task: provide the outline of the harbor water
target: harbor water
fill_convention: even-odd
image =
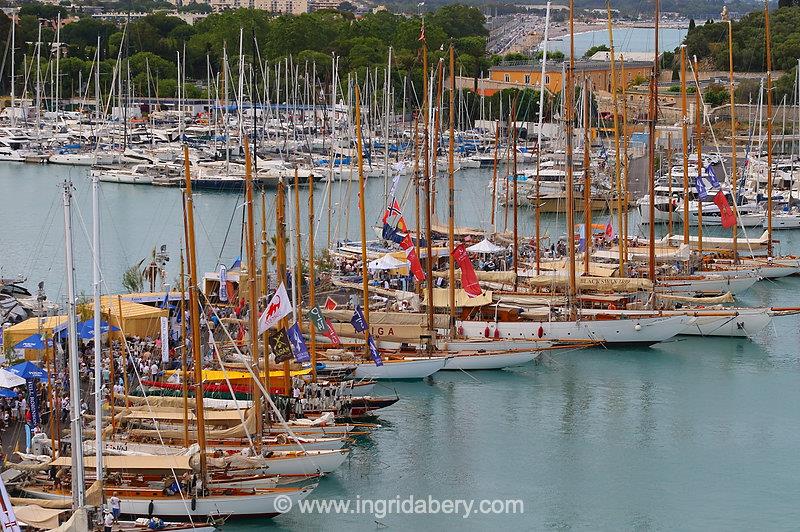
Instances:
[[[682,337],[650,348],[582,350],[545,357],[541,362],[504,371],[438,374],[425,382],[382,385],[375,394],[400,396],[399,403],[380,412],[381,427],[356,443],[350,460],[323,481],[311,499],[382,500],[432,499],[473,501],[520,500],[524,505],[514,513],[410,514],[397,512],[302,513],[296,510],[275,519],[227,523],[225,530],[240,532],[273,528],[291,530],[373,530],[385,528],[430,530],[454,527],[468,530],[511,529],[795,529],[800,515],[796,500],[800,458],[796,452],[800,421],[800,337],[798,316],[779,318],[753,340]],[[87,234],[91,233],[90,186],[86,170],[64,167],[5,164],[0,165],[0,187],[5,193],[0,216],[3,250],[0,260],[3,278],[26,273],[29,287],[44,279],[50,299],[59,300],[64,291],[63,224],[60,183],[69,176],[75,185],[77,291],[90,293],[91,266]],[[148,256],[153,248],[165,243],[172,257],[168,269],[172,278],[178,273],[178,249],[182,233],[179,189],[102,183],[102,256],[106,291],[120,291],[122,271]],[[199,268],[211,272],[219,261],[229,265],[240,252],[241,193],[201,192],[196,199]],[[457,173],[457,223],[488,227],[491,171],[468,170]],[[356,183],[340,183],[332,187],[332,241],[358,237]],[[739,300],[746,305],[796,306],[800,277],[759,282]],[[366,194],[368,224],[378,222],[383,206],[384,180],[370,178]],[[327,240],[326,184],[315,186],[315,201],[322,219],[316,238],[320,248]],[[800,254],[800,233],[778,233],[782,254]],[[553,238],[563,233],[563,217],[549,216],[542,226]],[[520,209],[520,234],[533,234],[533,213]],[[401,201],[406,219],[414,220],[412,198]],[[268,223],[273,226],[274,194],[268,190]],[[300,206],[306,218],[308,190],[302,188]],[[407,177],[400,180],[398,197],[406,195]],[[442,214],[447,199],[441,190],[437,200]],[[609,214],[595,214],[604,223]]]
[[[638,27],[619,27],[614,29],[614,42],[616,54],[623,54],[627,52],[652,52],[654,48],[654,29]],[[582,57],[589,48],[602,45],[609,46],[609,38],[607,29],[576,33],[574,39],[576,57]],[[688,32],[687,28],[659,28],[659,45],[660,51],[672,51],[680,45]],[[568,55],[570,47],[569,36],[565,36],[549,40],[548,45],[548,51],[560,51]]]

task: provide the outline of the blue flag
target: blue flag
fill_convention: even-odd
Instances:
[[[382,359],[372,336],[373,335],[369,335],[368,340],[368,344],[371,356],[376,366],[382,366],[383,364]]]
[[[35,381],[27,378],[26,383],[28,395],[29,406],[31,414],[33,426],[37,426],[41,424],[39,405],[36,389]]]
[[[353,317],[351,318],[351,322],[356,332],[363,332],[367,330],[368,326],[364,315],[363,310],[360,306],[356,305]]]
[[[695,187],[696,185],[697,195],[699,200],[706,200],[708,197],[707,191],[702,179],[699,175],[696,179]]]
[[[241,268],[241,256],[238,256],[234,261],[229,269],[232,270],[238,269]]]
[[[310,356],[303,337],[298,324],[296,323],[289,328],[287,332],[289,339],[291,348],[297,362],[306,362],[310,360]]]
[[[710,163],[706,169],[710,183],[713,188],[719,188],[720,186],[720,182],[719,182],[712,165]]]

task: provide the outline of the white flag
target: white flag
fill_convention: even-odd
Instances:
[[[293,308],[285,287],[282,282],[277,291],[270,301],[267,307],[261,315],[258,322],[259,334],[263,334],[268,329],[276,325],[279,320],[293,312]]]

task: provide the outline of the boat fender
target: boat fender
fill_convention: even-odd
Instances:
[[[490,336],[490,329],[488,325],[487,325],[484,331],[484,334],[485,338],[489,338]]]
[[[544,335],[544,330],[542,325],[540,323],[539,329],[538,327],[537,334],[538,338],[542,338]]]
[[[464,334],[464,330],[463,326],[459,325],[458,329],[457,329],[459,336],[463,336]]]
[[[495,339],[499,339],[500,337],[500,333],[498,328],[495,328],[494,333],[494,337]]]
[[[148,508],[148,517],[152,517],[152,516],[154,512],[154,503],[152,499],[149,503]]]
[[[634,328],[637,332],[641,330],[642,328],[641,324],[637,323],[634,327]]]
[[[192,497],[191,503],[191,507],[192,511],[196,511],[197,504],[197,500],[196,495]]]

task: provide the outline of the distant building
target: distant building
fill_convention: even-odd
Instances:
[[[309,11],[314,11],[326,9],[332,10],[336,10],[338,7],[344,0],[310,0],[308,4]]]
[[[307,13],[309,8],[308,0],[254,0],[254,8],[275,13],[297,15]]]
[[[486,95],[490,95],[499,90],[510,88],[528,87],[535,88],[540,85],[541,75],[541,63],[526,61],[509,61],[493,67],[489,70],[489,78],[482,84],[484,88],[482,92]],[[599,90],[611,91],[611,62],[582,60],[575,62],[575,84],[581,83],[584,77],[588,79],[591,85]],[[568,65],[561,63],[548,63],[546,67],[544,85],[550,93],[559,93],[562,89],[564,82],[564,70]],[[637,78],[646,78],[650,75],[652,68],[652,62],[632,62],[625,62],[625,76],[624,81],[627,86]],[[616,68],[617,85],[623,84],[622,68]]]
[[[623,52],[615,51],[614,57],[615,61],[625,61],[626,63],[633,62],[652,62],[654,58],[652,52]],[[591,61],[598,61],[611,62],[611,53],[608,51],[598,51],[588,59]]]

